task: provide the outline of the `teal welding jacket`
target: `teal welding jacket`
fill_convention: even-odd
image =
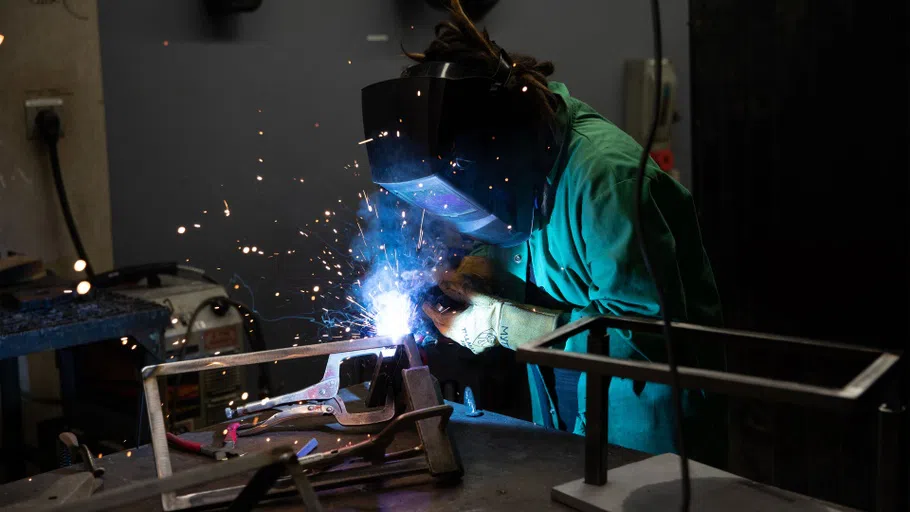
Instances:
[[[564,324],[591,315],[605,314],[656,317],[660,314],[656,290],[642,260],[634,231],[636,176],[642,148],[636,141],[585,103],[571,97],[565,85],[552,81],[549,88],[565,101],[559,115],[566,134],[557,162],[548,177],[553,195],[552,211],[548,219],[542,219],[526,244],[511,248],[478,246],[473,253],[491,259],[497,271],[494,288],[502,297],[529,303],[526,284],[529,255],[537,288],[555,301],[541,306],[559,305],[565,312],[560,319]],[[659,273],[674,320],[713,325],[721,323],[721,307],[712,270],[702,242],[692,196],[683,186],[649,160],[643,191],[643,222],[654,269]],[[609,442],[654,454],[674,451],[674,428],[671,391],[667,385],[635,383],[614,377],[609,388]],[[614,357],[662,362],[666,360],[663,338],[610,330],[610,354]],[[706,396],[696,390],[685,397],[687,419],[703,415],[695,430],[708,436],[719,436],[719,415],[700,412],[698,403]],[[537,396],[531,383],[534,421],[542,425],[547,414],[554,424],[558,424],[553,396]],[[578,418],[562,418],[578,435],[585,432],[586,380],[583,374],[578,385]],[[720,368],[723,354],[685,351],[677,358],[683,363]],[[586,334],[582,333],[568,340],[564,350],[586,352]],[[529,379],[540,369],[529,364]]]

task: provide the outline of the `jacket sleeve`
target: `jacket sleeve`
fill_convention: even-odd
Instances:
[[[660,313],[656,287],[645,266],[634,229],[636,180],[632,178],[615,183],[595,180],[586,181],[578,187],[578,199],[575,204],[576,232],[572,234],[577,250],[582,257],[591,285],[588,291],[589,305],[563,314],[562,320],[568,322],[587,316],[603,314],[657,317]],[[646,177],[642,194],[642,221],[652,265],[664,289],[671,313],[676,320],[687,318],[686,307],[676,256],[676,244],[668,223],[652,195],[652,188],[660,178]],[[610,355],[614,357],[653,361],[666,361],[663,337],[615,330],[610,331]],[[587,347],[586,332],[569,339],[566,350],[585,351]]]

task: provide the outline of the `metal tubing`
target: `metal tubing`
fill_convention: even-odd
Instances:
[[[894,368],[901,356],[897,353],[840,344],[756,334],[751,332],[713,329],[685,324],[673,324],[678,331],[699,334],[723,335],[732,338],[766,339],[783,343],[796,343],[806,347],[823,347],[832,351],[849,351],[878,356],[842,388],[831,388],[795,382],[681,366],[679,372],[681,385],[685,388],[700,389],[725,395],[741,396],[815,407],[846,410],[856,405],[857,401],[867,395],[869,390]],[[589,329],[610,327],[631,328],[636,331],[653,332],[660,326],[660,322],[610,317],[589,317],[560,328],[548,335],[518,348],[518,360],[547,366],[579,370],[593,374],[608,375],[640,381],[670,384],[670,372],[667,364],[618,359],[590,353],[572,353],[550,348],[546,348],[572,335]]]
[[[279,477],[283,476],[286,470],[283,464],[272,464],[259,469],[244,488],[228,507],[226,512],[246,512],[252,510],[262,499],[273,486]]]
[[[310,483],[302,468],[297,464],[291,464],[286,468],[295,487],[303,502],[306,512],[322,512],[323,510],[313,487]]]
[[[719,328],[679,322],[671,322],[671,328],[676,335],[698,335],[701,340],[724,342],[733,339],[740,341],[751,341],[766,344],[777,344],[803,347],[818,351],[846,351],[878,355],[883,351],[877,349],[841,343],[741,330]],[[547,347],[564,340],[571,336],[598,326],[609,328],[622,329],[645,333],[663,334],[663,322],[658,320],[634,317],[621,317],[610,315],[603,315],[583,318],[577,321],[563,326],[544,336],[525,344],[522,348],[534,348]]]
[[[404,337],[377,337],[346,341],[312,344],[308,345],[263,351],[218,356],[173,362],[159,365],[145,367],[142,371],[142,377],[146,379],[151,377],[204,371],[236,366],[241,366],[302,358],[405,345],[413,338],[409,335]]]
[[[603,486],[607,481],[607,471],[609,411],[609,389],[611,377],[596,374],[586,375],[587,394],[586,399],[587,408],[586,417],[585,442],[585,484]],[[592,328],[588,336],[588,352],[609,357],[609,340],[605,340],[606,330],[602,328]]]
[[[384,479],[409,476],[427,473],[428,469],[425,457],[415,457],[406,460],[387,463],[382,465],[372,465],[341,471],[333,471],[322,473],[318,473],[309,479],[315,491],[330,490],[373,482],[380,479]],[[227,502],[235,498],[243,490],[242,485],[224,488],[197,492],[182,496],[189,507],[204,507]],[[290,477],[280,477],[276,483],[275,487],[267,493],[267,499],[282,498],[293,496],[295,491],[288,488],[292,483]]]

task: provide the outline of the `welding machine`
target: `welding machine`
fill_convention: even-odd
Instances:
[[[227,306],[215,306],[202,308],[198,313],[193,328],[189,330],[189,323],[198,306],[208,299],[219,297],[228,298],[224,288],[217,284],[177,276],[165,275],[160,277],[160,286],[150,287],[133,287],[117,291],[122,294],[161,304],[171,311],[171,325],[167,328],[161,341],[161,353],[166,362],[178,360],[244,352],[243,319],[237,311]],[[171,412],[174,428],[192,430],[223,420],[223,412],[228,403],[247,389],[244,367],[234,367],[217,372],[205,372],[187,375],[179,381],[169,382],[165,397],[175,406]]]

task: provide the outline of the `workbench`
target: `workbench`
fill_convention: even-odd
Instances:
[[[0,391],[2,398],[3,440],[2,460],[9,478],[20,478],[25,475],[25,452],[22,437],[22,412],[18,357],[43,351],[56,350],[61,386],[61,394],[64,416],[69,421],[73,416],[75,384],[73,380],[75,372],[71,349],[78,346],[125,337],[132,343],[143,346],[149,354],[160,354],[160,335],[169,324],[170,314],[167,308],[154,303],[103,290],[94,290],[91,295],[58,302],[49,307],[22,311],[0,308]],[[28,285],[39,293],[42,286],[51,288],[61,281],[51,277]]]
[[[465,472],[462,482],[454,486],[441,486],[420,477],[409,485],[394,486],[360,486],[321,493],[320,500],[327,510],[483,511],[571,510],[550,500],[550,487],[582,477],[584,464],[584,438],[567,433],[545,429],[531,423],[488,412],[478,417],[467,417],[463,405],[451,404],[455,409],[447,428],[461,456]],[[146,445],[134,450],[104,456],[99,463],[106,468],[103,491],[156,476],[151,447]],[[0,507],[32,498],[62,476],[81,470],[81,465],[41,474],[0,487]],[[239,444],[241,450],[255,440],[255,445],[299,442],[300,447],[308,440],[307,436],[285,432],[241,438]],[[175,473],[203,464],[219,464],[197,455],[172,451],[171,458]],[[610,446],[609,465],[611,469],[647,458],[647,454]],[[344,444],[349,439],[362,440],[363,433],[322,436],[318,451],[332,447],[332,442]],[[154,498],[129,506],[131,512],[160,510],[160,499]],[[286,509],[300,509],[299,499],[281,502]]]

